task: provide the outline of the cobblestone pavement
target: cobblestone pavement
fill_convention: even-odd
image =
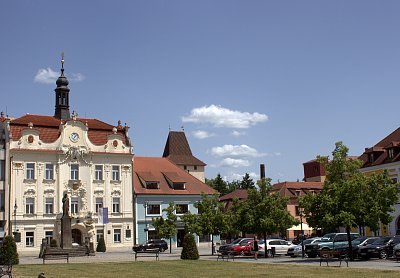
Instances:
[[[117,262],[128,261],[135,262],[134,255],[131,248],[123,247],[125,248],[110,248],[104,253],[98,253],[94,256],[78,257],[71,257],[69,261],[73,263],[112,262]],[[277,256],[273,258],[267,258],[259,257],[258,261],[251,257],[235,257],[235,261],[229,260],[229,263],[253,263],[282,264],[295,265],[316,266],[320,265],[319,259],[307,259],[309,258],[302,259],[301,257],[293,258],[286,256]],[[395,260],[386,260],[372,259],[367,261],[360,261],[358,260],[349,262],[349,267],[354,268],[368,268],[377,269],[396,270],[400,271],[400,263]],[[38,252],[19,252],[20,264],[41,264],[43,263],[42,259],[38,258]],[[171,254],[169,250],[168,250],[163,253],[160,253],[160,260],[179,260],[180,258],[181,248],[173,248]],[[211,248],[199,247],[200,260],[217,260],[217,255],[211,256]],[[155,257],[138,257],[138,261],[154,261]],[[339,266],[339,261],[335,260],[336,261],[329,262],[329,266]],[[52,260],[51,263],[65,263],[65,260]],[[346,267],[345,262],[342,262],[342,267]],[[326,263],[322,263],[322,267],[326,267]]]

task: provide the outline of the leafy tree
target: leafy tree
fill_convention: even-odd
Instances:
[[[249,174],[247,172],[243,177],[242,181],[240,183],[240,188],[243,189],[254,189],[255,187],[254,181],[251,179]]]
[[[193,235],[189,233],[187,233],[184,238],[183,242],[183,246],[181,254],[181,259],[186,260],[195,260],[199,259],[199,254]]]
[[[156,230],[158,234],[161,238],[169,238],[170,242],[170,253],[172,252],[171,245],[172,239],[176,234],[177,221],[177,217],[175,213],[174,214],[175,209],[175,205],[171,202],[167,208],[163,209],[166,213],[167,218],[165,220],[163,217],[155,218],[152,219],[152,223]]]
[[[102,237],[104,236],[100,237],[98,244],[96,248],[96,252],[106,252],[106,247],[104,237]]]
[[[234,181],[229,182],[227,186],[228,188],[228,192],[226,193],[229,193],[235,191],[237,189],[241,188],[240,186],[240,182],[236,180],[232,180]]]
[[[10,235],[9,235],[4,238],[3,246],[0,249],[0,255],[1,253],[0,259],[0,263],[4,265],[15,264],[19,264],[19,256],[17,251],[17,247],[14,238]]]
[[[224,181],[219,173],[215,179],[206,180],[206,183],[216,190],[221,194],[223,195],[228,193],[228,184]]]
[[[318,157],[319,161],[324,164],[327,173],[323,188],[320,194],[314,195],[308,194],[300,199],[300,206],[304,208],[304,212],[308,223],[315,228],[321,228],[327,231],[332,231],[344,226],[348,236],[349,248],[349,253],[352,259],[352,249],[350,233],[352,227],[367,225],[376,230],[380,222],[387,224],[392,220],[389,214],[393,210],[393,206],[397,200],[397,194],[399,190],[399,184],[391,182],[387,172],[367,176],[361,173],[360,169],[362,162],[356,159],[348,159],[348,148],[341,142],[337,142],[332,153],[332,160],[328,162],[328,157]]]

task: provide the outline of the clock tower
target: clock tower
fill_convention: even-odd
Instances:
[[[56,102],[55,108],[55,112],[54,117],[59,118],[57,119],[65,120],[70,119],[69,102],[69,94],[70,88],[69,90],[68,85],[69,83],[67,79],[64,75],[64,53],[62,53],[61,68],[61,74],[59,78],[58,78],[56,82],[57,86],[55,90],[56,96],[55,102]]]

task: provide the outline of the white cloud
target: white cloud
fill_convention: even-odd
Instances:
[[[48,69],[39,69],[35,77],[34,76],[34,81],[38,83],[42,83],[47,84],[55,83],[59,75],[59,73],[54,71],[50,68],[46,68]]]
[[[246,145],[225,145],[221,147],[213,147],[211,150],[211,154],[218,157],[243,157],[241,158],[248,157],[260,157],[265,156],[268,154],[258,152],[257,150]]]
[[[71,75],[71,80],[76,81],[81,81],[85,80],[86,77],[83,74],[79,73],[74,73],[72,74]]]
[[[53,71],[50,67],[45,69],[39,69],[37,73],[34,78],[34,82],[48,84],[54,84],[60,75],[60,72]],[[85,79],[84,75],[80,73],[72,73],[70,78],[69,79],[73,81],[81,81]]]
[[[182,117],[182,122],[189,122],[203,124],[210,124],[215,127],[240,128],[248,128],[257,124],[268,120],[268,116],[264,114],[256,113],[242,112],[228,109],[223,107],[214,105],[210,105],[192,109],[190,115]]]
[[[233,168],[241,167],[245,167],[250,166],[250,162],[248,160],[244,159],[243,159],[226,158],[222,160],[220,164],[221,167],[235,167]]]
[[[245,174],[234,173],[230,173],[229,175],[224,177],[224,180],[229,181],[235,181],[233,180],[241,181],[243,178]],[[251,179],[253,179],[254,182],[259,179],[259,175],[254,172],[249,172],[251,173],[248,173]]]
[[[245,135],[245,132],[242,132],[235,130],[233,131],[232,131],[231,135],[232,133],[232,135],[237,137]]]
[[[200,139],[205,139],[210,137],[215,136],[215,134],[207,132],[208,131],[198,130],[197,131],[193,131],[192,133],[195,138]]]

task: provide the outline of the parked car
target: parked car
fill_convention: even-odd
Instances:
[[[393,255],[398,261],[400,258],[400,243],[396,245],[395,245],[393,249]]]
[[[267,254],[268,256],[272,256],[273,254],[273,250],[275,250],[275,255],[287,255],[288,251],[288,249],[294,246],[295,245],[290,242],[282,239],[267,239],[265,244],[263,239],[262,238],[259,242],[259,254],[260,256],[265,254],[265,250],[267,250]]]
[[[221,245],[218,250],[218,252],[222,254],[227,252],[232,251],[233,247],[239,245],[243,242],[247,242],[251,240],[253,240],[253,238],[238,238],[229,244]]]
[[[252,239],[250,240],[244,240],[240,242],[240,243],[236,245],[232,245],[229,250],[234,255],[239,255],[241,256],[250,255],[252,254],[253,244],[254,240]]]
[[[352,247],[353,258],[355,258],[359,257],[359,251],[360,247],[362,247],[372,243],[378,239],[380,238],[378,237],[368,237],[364,236],[353,240],[351,243]],[[334,249],[338,251],[346,252],[348,253],[349,248],[348,244],[345,244],[343,245]]]
[[[160,252],[163,252],[168,249],[168,245],[166,241],[165,240],[157,239],[150,239],[152,240],[147,240],[145,243],[133,246],[132,249],[134,251],[142,251],[150,249],[159,249]]]
[[[375,258],[386,259],[392,256],[393,256],[393,254],[394,246],[400,243],[400,237],[398,236],[395,236],[391,237],[382,237],[378,239],[371,244],[359,248],[359,256],[364,259]]]
[[[339,247],[344,245],[348,243],[347,233],[328,233],[323,236],[321,240],[317,243],[313,243],[305,245],[305,251],[309,258],[315,258],[319,253],[319,251],[328,250],[333,250]],[[353,240],[360,237],[360,235],[356,233],[352,233],[350,234],[351,240]]]
[[[301,256],[302,254],[302,243],[299,244],[289,248],[286,254],[292,257]],[[314,238],[304,239],[303,242],[304,249],[307,244],[318,243],[321,239],[320,237],[316,237]],[[305,255],[306,256],[307,256],[306,252]]]

